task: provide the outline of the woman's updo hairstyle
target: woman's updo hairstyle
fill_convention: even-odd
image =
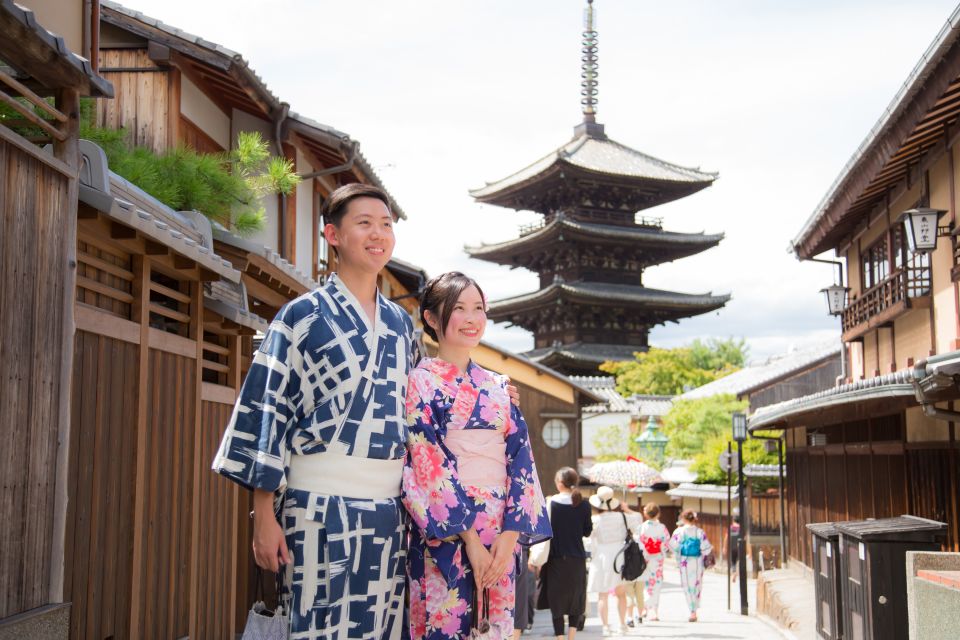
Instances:
[[[434,340],[439,341],[437,331],[429,325],[425,316],[427,311],[431,312],[435,318],[440,318],[440,333],[444,334],[451,318],[454,306],[462,293],[471,286],[475,287],[486,305],[486,298],[482,290],[475,280],[457,271],[451,271],[432,278],[424,287],[420,299],[420,316],[425,333]]]
[[[574,507],[578,506],[582,502],[583,498],[582,494],[577,487],[579,484],[579,476],[576,470],[570,467],[563,467],[556,472],[555,481],[563,487],[571,490],[571,500]]]

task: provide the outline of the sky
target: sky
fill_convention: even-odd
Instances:
[[[663,160],[721,174],[713,186],[687,198],[644,211],[672,231],[726,233],[719,247],[645,271],[645,286],[689,293],[732,294],[732,300],[720,311],[652,329],[652,346],[676,347],[698,338],[744,338],[752,361],[839,338],[839,319],[829,316],[820,289],[835,282],[833,266],[796,260],[789,245],[954,10],[948,0],[889,1],[595,0],[599,38],[599,120],[610,138]],[[457,268],[476,278],[492,301],[537,289],[537,275],[468,258],[462,247],[510,239],[539,216],[475,203],[467,191],[514,173],[568,141],[580,119],[580,46],[585,0],[230,0],[126,0],[126,6],[241,53],[276,95],[297,112],[350,134],[410,219],[398,225],[395,256],[422,267],[431,275]],[[519,352],[533,347],[532,335],[521,329],[491,324],[485,337],[499,346]]]

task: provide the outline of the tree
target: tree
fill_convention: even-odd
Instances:
[[[616,376],[618,392],[625,396],[636,394],[651,395],[678,395],[688,388],[697,387],[729,374],[743,366],[747,352],[744,340],[731,339],[725,340],[710,339],[706,342],[696,339],[690,346],[671,349],[652,348],[648,351],[637,353],[634,361],[618,362],[607,362],[601,365],[600,369]]]
[[[731,394],[723,394],[700,399],[676,401],[663,419],[663,431],[670,439],[667,448],[668,456],[679,458],[691,458],[704,451],[705,445],[718,436],[730,437],[733,411],[745,411],[748,402],[738,400]]]
[[[630,451],[629,442],[629,426],[613,424],[598,429],[593,439],[593,443],[597,450],[596,461],[600,462],[624,459]]]

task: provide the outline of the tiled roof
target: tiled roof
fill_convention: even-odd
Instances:
[[[301,271],[294,265],[266,246],[238,236],[232,233],[218,223],[213,222],[213,236],[216,240],[245,251],[259,255],[295,280],[307,290],[313,290],[321,285]]]
[[[719,485],[697,484],[685,482],[673,489],[667,490],[666,494],[672,497],[680,498],[684,497],[706,499],[726,500],[728,495],[728,487]],[[731,486],[729,489],[731,500],[738,499],[738,490],[737,486]]]
[[[578,342],[554,347],[540,348],[525,352],[525,356],[535,361],[543,360],[548,356],[556,354],[571,359],[580,361],[600,363],[608,361],[618,361],[633,360],[634,352],[638,351],[638,347],[602,344],[589,344]]]
[[[559,214],[541,228],[520,237],[503,242],[482,245],[475,247],[465,247],[471,256],[479,258],[507,249],[515,249],[523,245],[535,243],[542,238],[556,235],[566,230],[591,238],[619,240],[638,246],[650,245],[660,249],[689,250],[702,250],[716,245],[724,238],[724,234],[687,233],[673,232],[651,227],[639,226],[608,225],[583,222]]]
[[[696,169],[681,167],[645,154],[605,137],[600,138],[582,134],[523,169],[507,177],[470,192],[473,197],[480,199],[491,196],[505,189],[534,179],[557,163],[564,163],[597,173],[663,182],[696,184],[702,183],[706,186],[714,181],[718,174],[703,172]]]
[[[17,31],[21,35],[31,35],[49,49],[52,57],[44,61],[46,65],[60,64],[70,71],[70,75],[74,75],[85,82],[86,86],[81,89],[81,95],[113,98],[114,94],[113,85],[94,70],[89,60],[78,55],[70,50],[62,37],[47,30],[38,22],[33,11],[10,0],[0,0],[0,11],[5,17],[3,21],[13,20],[12,25],[6,25],[9,30],[3,33],[4,39],[14,37],[13,31]],[[38,68],[37,75],[41,75],[44,71]],[[51,86],[51,89],[60,88]]]
[[[655,289],[634,285],[577,281],[579,282],[556,282],[542,289],[533,292],[495,301],[490,304],[490,314],[505,312],[507,307],[553,301],[562,295],[566,295],[603,302],[645,304],[654,309],[663,308],[698,313],[722,307],[732,297],[729,295],[687,294]]]
[[[582,411],[589,414],[608,413],[626,413],[631,411],[631,407],[626,400],[617,391],[615,387],[615,378],[607,376],[569,376],[570,380],[588,389],[604,399],[603,403],[585,406]]]
[[[680,395],[679,399],[685,400],[705,398],[716,395],[727,394],[737,395],[761,386],[766,383],[803,370],[824,359],[839,355],[840,350],[839,339],[807,349],[798,351],[769,360],[764,364],[749,366],[702,386]]]

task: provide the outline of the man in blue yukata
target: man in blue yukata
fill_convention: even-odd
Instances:
[[[323,205],[324,237],[337,253],[338,269],[323,286],[286,304],[272,322],[252,363],[213,465],[214,470],[254,491],[254,556],[259,567],[281,573],[281,603],[290,618],[290,638],[390,640],[405,634],[404,581],[406,554],[406,516],[399,497],[406,446],[404,407],[408,373],[417,357],[413,324],[407,312],[378,293],[377,276],[391,258],[395,243],[393,215],[385,192],[369,185],[349,184],[334,191]]]

